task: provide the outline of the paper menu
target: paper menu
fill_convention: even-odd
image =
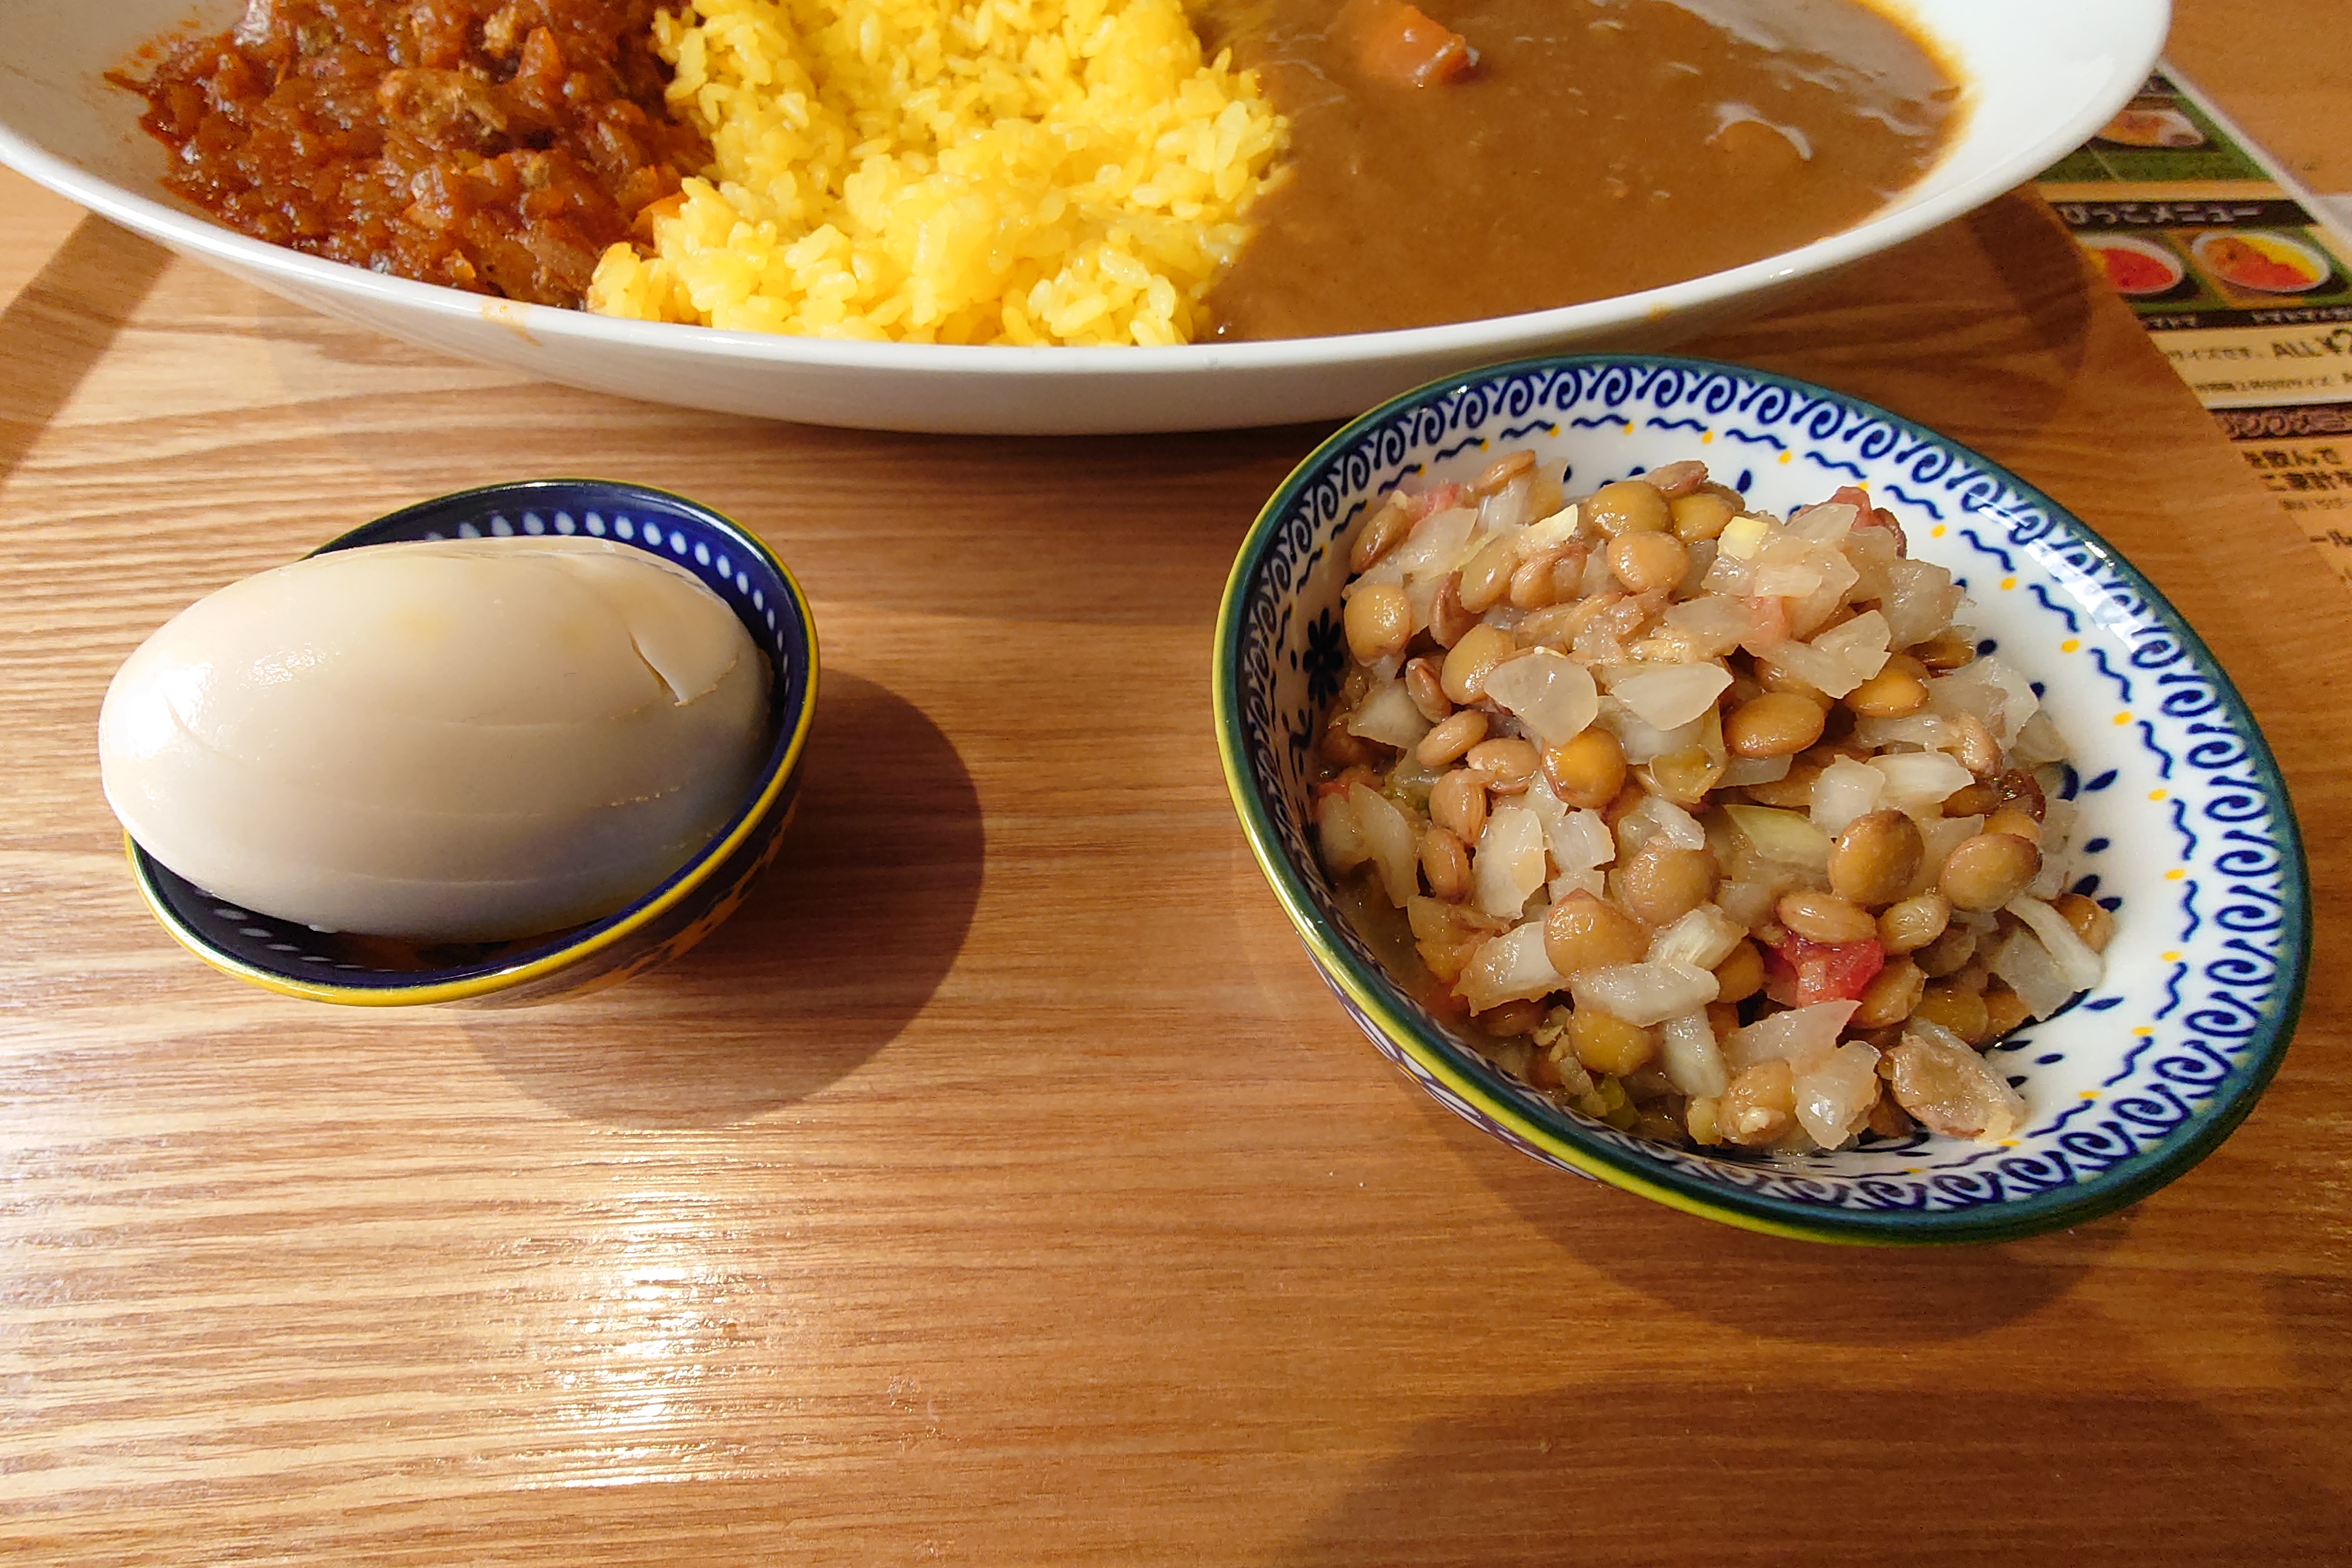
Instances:
[[[2037,187],[2257,474],[2347,583],[2352,584],[2352,241],[2334,226],[2324,208],[2167,65],[2096,138],[2042,174]]]

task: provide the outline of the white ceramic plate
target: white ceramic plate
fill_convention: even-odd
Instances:
[[[1708,277],[1618,299],[1474,323],[1334,338],[1158,349],[1024,349],[841,342],[611,320],[538,306],[510,304],[318,259],[235,235],[161,193],[163,151],[137,130],[138,99],[102,81],[145,39],[196,23],[225,27],[240,11],[236,0],[119,0],[98,5],[0,0],[0,162],[144,236],[320,311],[424,345],[573,385],[680,405],[841,426],[949,432],[1087,433],[1216,428],[1345,416],[1432,377],[1498,358],[1566,347],[1660,347],[1748,313],[1790,289],[1951,219],[2031,177],[2095,132],[2141,86],[2168,29],[2169,0],[1896,0],[1889,5],[1944,50],[1969,88],[1966,127],[1942,163],[1898,203],[1863,225],[1788,253]]]

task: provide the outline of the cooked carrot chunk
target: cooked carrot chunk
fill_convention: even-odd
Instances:
[[[1366,74],[1375,79],[1417,88],[1446,82],[1460,77],[1475,61],[1467,40],[1440,25],[1406,0],[1345,0],[1339,21]]]

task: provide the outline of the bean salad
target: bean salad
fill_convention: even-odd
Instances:
[[[1714,1150],[1798,1152],[1927,1132],[1997,1143],[2022,1128],[2029,1108],[1983,1049],[2097,984],[2115,918],[2094,898],[2065,891],[2072,816],[2064,742],[2029,681],[1955,621],[1967,601],[1948,569],[1911,557],[1899,520],[1856,486],[1778,519],[1685,460],[1568,499],[1529,450],[1496,459],[1473,481],[1392,490],[1354,527],[1341,618],[1348,672],[1317,742],[1323,763],[1313,803],[1321,858],[1403,981],[1499,1068],[1562,1105],[1642,1136]]]

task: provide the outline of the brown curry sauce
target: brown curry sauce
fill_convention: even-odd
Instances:
[[[1250,211],[1254,234],[1208,298],[1215,337],[1286,338],[1477,320],[1607,298],[1697,277],[1791,249],[1863,220],[1916,180],[1939,154],[1954,124],[1958,88],[1925,47],[1887,17],[1851,0],[1431,0],[1429,16],[1466,39],[1475,64],[1427,86],[1370,74],[1363,47],[1333,0],[1204,0],[1197,22],[1209,49],[1230,47],[1293,121],[1287,175]]]

